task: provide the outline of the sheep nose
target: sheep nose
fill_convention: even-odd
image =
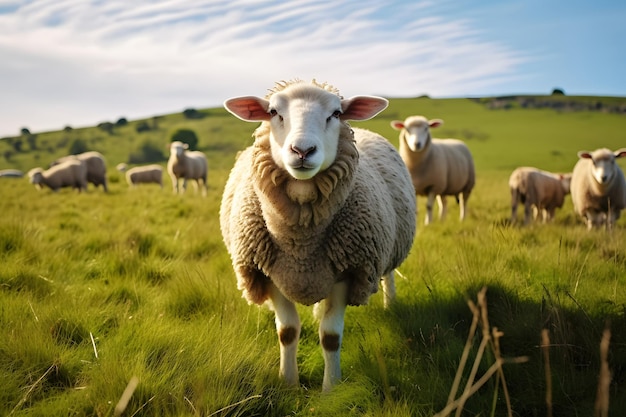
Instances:
[[[605,174],[606,175],[602,175],[601,178],[601,182],[603,183],[607,182],[607,181],[609,177],[609,176]]]
[[[304,150],[296,146],[291,145],[291,151],[297,154],[299,158],[299,159],[303,160],[314,153],[315,153],[317,147],[313,146],[312,146]]]

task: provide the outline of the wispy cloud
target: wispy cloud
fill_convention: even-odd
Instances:
[[[375,0],[300,1],[296,3],[267,0],[202,1],[198,0],[138,0],[134,1],[33,0],[29,1],[0,1],[0,84],[2,107],[12,109],[0,116],[0,134],[10,134],[25,125],[32,129],[58,129],[67,124],[90,124],[117,117],[140,117],[180,110],[189,106],[201,107],[218,105],[229,96],[244,94],[262,94],[278,80],[295,77],[327,81],[337,86],[347,96],[357,94],[383,94],[388,96],[443,95],[468,95],[516,74],[514,69],[528,57],[499,42],[486,39],[473,21],[441,15],[441,7],[429,2],[382,2]]]

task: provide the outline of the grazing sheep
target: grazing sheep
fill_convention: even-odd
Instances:
[[[517,208],[518,202],[524,203],[524,224],[529,224],[531,221],[531,216],[536,220],[540,211],[542,214],[542,221],[545,223],[553,219],[556,208],[562,208],[566,196],[570,191],[571,174],[564,174],[547,172],[533,167],[519,167],[514,170],[509,179],[509,186],[511,194],[511,223],[517,222]]]
[[[177,141],[173,141],[170,146],[170,155],[167,166],[167,170],[172,181],[173,189],[174,193],[184,193],[187,186],[187,180],[196,180],[196,190],[202,185],[202,195],[206,195],[207,191],[207,185],[208,165],[206,157],[201,151],[188,151],[188,144]],[[179,179],[183,178],[182,190],[179,190]]]
[[[605,224],[607,229],[611,229],[620,216],[620,211],[626,207],[626,181],[623,173],[615,159],[626,156],[626,147],[613,152],[605,147],[592,152],[582,151],[578,152],[579,159],[574,168],[571,181],[571,194],[575,212],[584,218],[588,229],[599,227]]]
[[[33,168],[28,173],[29,181],[39,189],[44,185],[56,192],[61,188],[66,187],[71,187],[76,188],[80,192],[87,189],[87,169],[84,163],[76,159],[69,159],[65,161],[57,164],[45,171],[41,168]]]
[[[439,219],[444,220],[447,210],[446,195],[454,195],[459,203],[461,220],[465,219],[467,201],[475,184],[475,171],[473,158],[467,146],[462,141],[455,139],[437,139],[431,138],[430,128],[438,127],[444,122],[440,119],[428,120],[422,116],[410,116],[404,122],[396,120],[390,123],[393,128],[400,131],[400,139],[399,152],[411,175],[416,195],[427,196],[425,223],[427,226],[432,220],[432,207],[436,196],[439,206]]]
[[[4,170],[0,170],[0,178],[20,178],[24,175],[22,171],[15,169],[2,169]]]
[[[129,186],[133,187],[139,184],[155,183],[160,185],[163,189],[162,174],[163,170],[161,166],[156,164],[150,164],[152,165],[139,166],[131,168],[126,171],[126,179]]]
[[[415,197],[408,172],[395,148],[384,138],[370,131],[350,127],[346,120],[367,120],[387,107],[387,100],[377,97],[359,96],[344,100],[335,88],[327,84],[295,80],[276,84],[265,99],[251,96],[228,99],[223,106],[242,120],[263,123],[255,130],[255,143],[239,154],[226,185],[220,209],[221,230],[243,295],[250,303],[263,304],[266,300],[275,313],[280,349],[280,375],[289,384],[298,384],[296,352],[302,326],[294,303],[309,305],[320,302],[316,311],[320,313],[319,335],[325,362],[323,389],[327,390],[341,378],[340,355],[346,306],[366,304],[372,293],[377,292],[381,276],[386,306],[395,295],[393,271],[406,257],[412,245],[415,232]]]
[[[50,164],[53,166],[69,159],[77,159],[84,162],[86,164],[87,172],[87,181],[97,187],[101,184],[105,192],[108,192],[108,189],[106,173],[106,165],[104,157],[101,153],[94,151],[89,151],[81,154],[65,156],[54,161]]]

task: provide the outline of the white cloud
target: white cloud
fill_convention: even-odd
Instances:
[[[275,81],[297,77],[305,79],[314,78],[334,84],[347,96],[358,94],[383,94],[388,96],[443,95],[465,95],[515,76],[515,68],[527,58],[498,42],[485,40],[471,21],[436,15],[429,2],[415,3],[350,0],[327,2],[316,0],[296,2],[239,0],[231,1],[160,1],[35,0],[0,2],[0,87],[1,95],[0,136],[14,134],[24,125],[33,131],[59,129],[66,125],[88,125],[122,116],[133,118],[184,110],[188,106],[203,107],[219,105],[227,97],[244,94],[264,95]]]

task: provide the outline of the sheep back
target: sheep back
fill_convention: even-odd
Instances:
[[[239,286],[248,302],[262,304],[267,298],[267,285],[270,279],[292,301],[307,305],[317,302],[328,296],[334,283],[340,280],[349,280],[348,303],[352,305],[366,304],[371,294],[377,292],[380,277],[394,269],[405,259],[412,244],[415,231],[415,197],[408,173],[397,152],[386,139],[367,131],[355,128],[353,137],[347,125],[340,137],[337,158],[329,168],[309,180],[317,194],[312,203],[301,204],[289,199],[289,187],[295,180],[285,170],[277,167],[271,155],[267,126],[262,125],[257,131],[255,144],[240,153],[226,185],[220,211],[220,221],[226,247],[231,255]]]
[[[139,166],[131,168],[126,171],[126,180],[129,185],[135,185],[141,183],[155,183],[163,186],[162,179],[162,172],[163,170],[161,166],[156,164],[151,165]]]
[[[519,193],[522,203],[526,202],[539,208],[544,208],[548,210],[562,207],[564,203],[565,197],[569,192],[569,174],[557,174],[545,171],[532,167],[521,167],[514,170],[509,179],[509,187]]]
[[[82,161],[86,164],[87,176],[87,181],[97,186],[102,185],[105,192],[109,190],[108,189],[106,174],[106,163],[102,154],[96,151],[89,151],[79,154],[66,156],[58,159],[52,162],[51,166],[53,166],[68,160],[75,159]]]
[[[39,186],[44,185],[57,192],[60,188],[67,187],[77,188],[79,191],[87,189],[87,170],[85,164],[78,160],[74,159],[68,159],[44,171],[40,168],[36,168],[30,171],[29,175],[31,183]]]

